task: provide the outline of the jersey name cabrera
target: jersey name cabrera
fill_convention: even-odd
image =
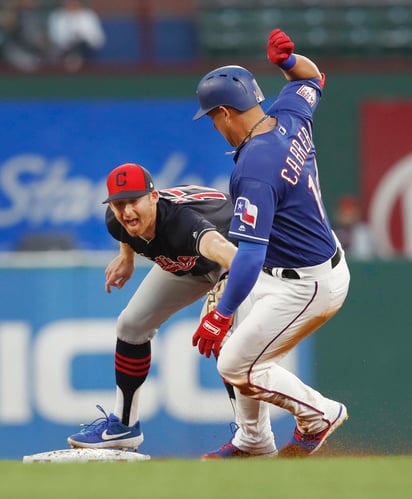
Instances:
[[[230,183],[230,191],[235,207],[229,235],[237,239],[268,245],[265,265],[272,267],[296,268],[316,265],[329,259],[336,250],[336,245],[321,197],[315,149],[312,138],[313,114],[321,97],[322,81],[316,80],[306,80],[287,83],[267,113],[277,118],[278,122],[274,130],[254,136],[239,152],[235,159],[236,165],[232,172]]]
[[[189,273],[193,275],[204,275],[218,268],[218,264],[207,259],[199,254],[198,247],[201,238],[206,231],[216,230],[226,237],[233,213],[233,209],[229,195],[208,187],[188,185],[159,190],[160,197],[157,205],[156,236],[152,241],[147,242],[140,238],[130,236],[116,219],[109,206],[106,212],[106,224],[109,232],[115,239],[128,244],[136,253],[149,259],[159,265],[164,270],[180,276]]]

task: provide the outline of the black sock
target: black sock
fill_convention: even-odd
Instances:
[[[122,392],[124,400],[123,406],[122,423],[128,425],[132,401],[136,391],[144,382],[149,372],[151,363],[151,345],[149,341],[141,345],[133,345],[117,339],[115,358],[115,369],[116,383]]]

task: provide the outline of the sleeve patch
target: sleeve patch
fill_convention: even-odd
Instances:
[[[300,86],[296,93],[305,99],[312,108],[316,103],[316,90],[313,88],[306,85],[301,85],[303,86]]]
[[[236,202],[234,213],[235,216],[239,216],[240,220],[245,223],[255,228],[256,224],[257,214],[258,216],[258,210],[257,206],[252,204],[248,199],[243,197],[239,197]]]

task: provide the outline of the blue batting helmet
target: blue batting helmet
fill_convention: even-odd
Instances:
[[[222,105],[232,107],[240,111],[245,111],[251,108],[265,99],[263,94],[252,73],[240,66],[232,65],[218,68],[210,72],[201,79],[197,88],[197,94],[200,104],[200,108],[194,116],[193,120],[199,119],[215,108]]]

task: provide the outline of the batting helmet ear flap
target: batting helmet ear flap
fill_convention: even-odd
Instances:
[[[242,112],[247,110],[262,102],[265,98],[252,73],[240,66],[231,65],[218,68],[205,75],[200,81],[197,88],[197,94],[200,105],[199,109],[192,119],[197,120],[205,115],[213,109],[221,105],[232,107]]]

